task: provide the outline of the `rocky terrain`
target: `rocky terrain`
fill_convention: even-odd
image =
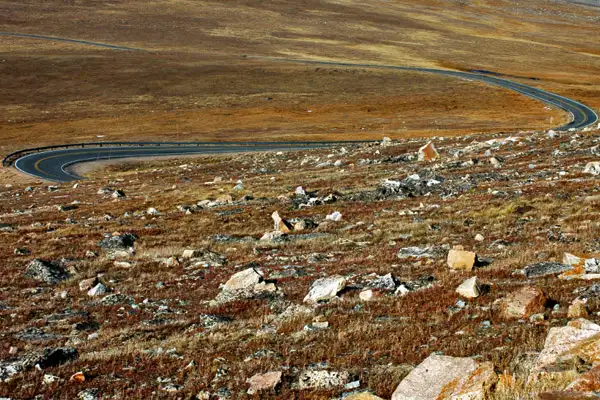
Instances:
[[[216,399],[267,398],[298,399],[592,399],[600,388],[600,263],[599,210],[600,141],[597,129],[578,132],[544,131],[448,138],[412,139],[285,153],[249,154],[132,162],[90,172],[90,179],[74,184],[6,184],[0,191],[2,270],[0,277],[0,397],[15,399],[114,399],[133,398]]]

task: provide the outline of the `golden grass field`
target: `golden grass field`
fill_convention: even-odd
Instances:
[[[461,70],[482,69],[522,77],[523,82],[546,88],[598,107],[600,55],[598,13],[594,8],[557,2],[532,2],[525,5],[508,1],[404,1],[370,2],[310,0],[305,2],[283,1],[255,2],[246,1],[88,2],[84,1],[4,2],[0,5],[0,31],[37,34],[101,42],[144,49],[136,53],[57,42],[0,36],[0,151],[5,153],[25,146],[99,140],[266,140],[377,139],[384,135],[392,137],[455,135],[470,132],[498,132],[559,126],[567,117],[560,111],[546,109],[542,104],[499,88],[432,75],[361,68],[317,67],[246,58],[242,56],[268,56],[457,69]]]

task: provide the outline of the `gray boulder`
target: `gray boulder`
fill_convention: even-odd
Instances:
[[[24,275],[29,278],[44,282],[51,285],[55,285],[69,278],[70,275],[68,271],[63,268],[59,263],[47,261],[39,259],[33,259],[27,266]]]

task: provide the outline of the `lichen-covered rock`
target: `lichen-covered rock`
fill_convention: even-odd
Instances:
[[[430,400],[459,399],[484,400],[490,388],[498,380],[490,362],[480,363],[470,358],[464,358],[435,355],[431,355],[405,377],[393,393],[392,400]]]
[[[68,271],[62,267],[59,263],[47,261],[39,259],[33,259],[27,266],[24,274],[25,276],[51,285],[55,285],[69,278],[70,275]]]
[[[600,360],[600,326],[585,319],[577,319],[569,322],[565,327],[555,327],[550,329],[546,338],[544,346],[532,369],[531,378],[535,379],[539,374],[551,372],[558,372],[575,368],[576,364],[582,361],[590,363],[598,363]]]

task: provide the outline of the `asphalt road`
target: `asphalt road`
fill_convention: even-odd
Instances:
[[[23,172],[46,180],[66,182],[84,178],[64,170],[70,165],[82,162],[104,159],[139,157],[242,152],[257,151],[290,150],[302,148],[327,146],[333,143],[310,142],[300,146],[283,143],[260,144],[250,143],[232,146],[223,144],[182,147],[178,146],[169,146],[169,142],[160,146],[150,147],[82,148],[76,149],[54,150],[26,155],[18,159],[15,163],[16,168]],[[275,62],[295,63],[355,68],[371,68],[430,73],[481,82],[514,91],[570,113],[571,121],[555,130],[580,129],[598,123],[598,116],[593,109],[577,101],[544,90],[489,74],[425,68],[410,67],[365,63],[348,63],[328,61],[304,60],[267,57],[247,57]],[[120,50],[144,51],[139,49],[88,41],[48,36],[3,32],[0,35],[32,39],[49,40]]]
[[[263,143],[259,144],[224,144],[184,146],[160,145],[162,146],[98,147],[73,148],[40,152],[26,155],[16,160],[14,165],[20,171],[41,179],[58,182],[67,182],[84,179],[83,177],[69,171],[68,167],[78,163],[103,160],[142,157],[152,157],[182,155],[198,155],[253,152],[280,151],[288,151],[301,149],[327,147],[342,142],[333,142],[298,144],[274,143],[267,144]]]

